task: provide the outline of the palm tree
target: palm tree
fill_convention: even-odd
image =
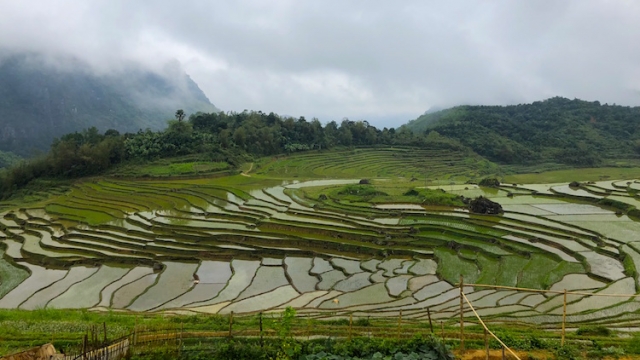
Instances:
[[[185,115],[184,111],[181,109],[180,109],[176,111],[175,115],[176,119],[180,122],[184,119]]]

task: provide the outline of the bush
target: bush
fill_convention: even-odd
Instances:
[[[585,336],[599,336],[608,337],[612,335],[612,334],[611,330],[605,327],[601,326],[582,326],[582,327],[577,328],[576,335]]]
[[[420,359],[443,360],[454,360],[453,355],[440,339],[431,335],[427,337],[417,336],[410,340],[398,340],[358,338],[352,340],[326,344],[324,349],[302,358],[304,359],[313,360],[326,359],[337,360],[358,359],[385,359],[392,355],[391,359]]]
[[[479,182],[479,186],[491,187],[495,187],[500,186],[500,183],[498,179],[494,178],[484,178]]]
[[[578,360],[583,359],[582,355],[579,350],[575,347],[566,345],[566,346],[556,349],[554,352],[556,359],[561,360]]]
[[[354,325],[357,326],[362,327],[366,327],[370,326],[370,322],[369,318],[359,318],[354,321]]]
[[[419,196],[420,194],[417,190],[412,188],[403,194],[405,196]]]
[[[383,192],[376,190],[374,186],[370,185],[357,185],[353,184],[345,186],[338,191],[337,194],[343,196],[348,197],[352,197],[352,200],[368,201],[369,200],[376,196],[387,196],[387,194]]]
[[[632,354],[640,354],[640,333],[637,333],[633,335],[633,340],[627,342],[627,345],[625,349],[627,353]]]

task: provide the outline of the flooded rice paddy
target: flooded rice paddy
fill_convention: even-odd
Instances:
[[[629,269],[640,269],[640,225],[631,214],[620,214],[615,208],[602,206],[596,201],[606,198],[630,205],[640,204],[634,193],[640,184],[614,181],[601,182],[575,189],[566,184],[514,185],[489,190],[473,185],[446,185],[435,187],[463,196],[485,196],[504,205],[504,215],[475,215],[463,211],[400,203],[353,206],[328,198],[304,197],[306,187],[328,187],[354,183],[358,180],[324,180],[249,188],[216,185],[216,181],[192,183],[175,181],[135,182],[107,180],[80,184],[42,208],[12,209],[0,215],[0,308],[75,308],[218,313],[276,311],[290,305],[305,311],[341,313],[349,310],[389,317],[402,310],[411,317],[420,318],[428,307],[437,319],[456,315],[457,283],[462,273],[464,282],[629,295],[611,298],[585,295],[571,297],[568,309],[572,316],[594,319],[625,315],[640,308],[628,305],[639,284]],[[464,290],[483,314],[500,318],[516,317],[521,321],[544,323],[558,317],[558,296],[469,287]],[[600,315],[593,310],[608,308]]]

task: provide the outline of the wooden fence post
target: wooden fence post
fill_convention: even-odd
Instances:
[[[228,337],[231,338],[232,336],[233,317],[233,311],[230,312],[229,323],[229,333]]]
[[[431,317],[430,310],[431,309],[427,308],[427,312],[430,328],[432,334],[434,333],[432,321]]]
[[[259,314],[259,329],[260,345],[262,349],[264,345],[263,338],[263,314],[261,311]]]
[[[83,338],[83,345],[82,347],[83,359],[86,359],[87,348],[88,336],[86,333]]]
[[[490,356],[489,347],[488,337],[488,333],[486,329],[484,329],[484,339],[486,355],[486,360],[489,360]]]
[[[561,343],[561,347],[563,347],[565,342],[565,336],[566,318],[567,298],[567,291],[565,288],[564,292],[563,307],[562,327]]]
[[[401,330],[402,318],[402,310],[400,310],[398,322],[397,338],[400,339]]]
[[[505,348],[506,347],[502,346],[502,360],[505,360],[506,359],[505,354]]]
[[[136,314],[135,318],[134,333],[133,344],[134,346],[137,345],[137,316]]]
[[[353,319],[353,315],[351,312],[349,322],[349,329],[348,340],[351,341],[352,337],[352,327]]]
[[[462,273],[460,276],[460,285],[459,283],[460,289],[460,351],[464,351],[465,350],[464,339],[464,327],[463,306],[463,291],[464,281]]]

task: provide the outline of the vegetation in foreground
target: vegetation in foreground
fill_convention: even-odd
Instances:
[[[100,313],[77,310],[40,310],[34,311],[0,310],[0,354],[8,354],[50,342],[59,350],[72,354],[80,349],[83,335],[95,331],[99,343],[103,341],[103,323],[107,330],[107,342],[132,332],[137,323],[138,329],[161,329],[160,333],[182,329],[183,334],[203,334],[203,337],[189,337],[185,335],[182,347],[175,343],[161,342],[138,348],[132,359],[172,359],[178,357],[184,359],[337,359],[399,359],[452,359],[451,349],[459,355],[458,330],[453,319],[444,326],[445,341],[441,341],[442,333],[437,327],[432,336],[428,322],[404,321],[399,329],[397,319],[381,319],[359,318],[350,325],[348,319],[328,320],[311,320],[299,317],[291,309],[282,314],[263,317],[264,341],[259,340],[259,315],[235,317],[233,321],[234,337],[228,338],[229,316],[137,314],[111,312]],[[640,358],[640,335],[627,336],[602,326],[584,326],[567,334],[567,345],[560,347],[559,333],[531,327],[494,325],[490,328],[505,344],[527,359],[569,359]],[[482,328],[478,326],[467,326],[465,332],[465,348],[472,351],[485,349]],[[498,351],[501,347],[497,341],[490,340],[489,347]],[[309,338],[310,333],[314,335],[327,334],[316,339]],[[361,337],[369,332],[373,337]],[[252,336],[244,337],[250,329]],[[351,330],[355,336],[349,339]]]

